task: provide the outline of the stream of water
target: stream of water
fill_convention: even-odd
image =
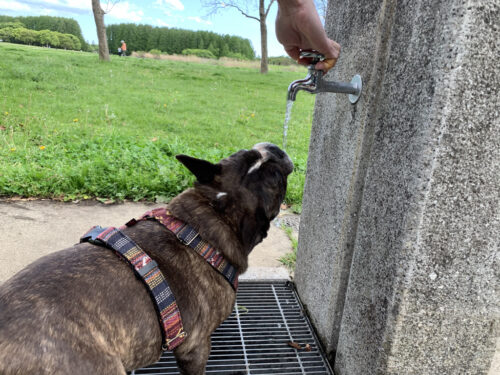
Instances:
[[[293,101],[288,99],[286,109],[285,120],[283,126],[283,150],[287,149],[286,148],[287,136],[288,128],[288,124],[291,118],[291,113],[293,105]]]

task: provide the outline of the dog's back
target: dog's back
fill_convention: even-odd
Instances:
[[[59,374],[114,374],[113,368],[122,370],[117,374],[125,374],[125,369],[120,360],[120,351],[135,350],[137,345],[150,345],[152,341],[160,342],[156,314],[147,294],[134,277],[130,278],[130,269],[119,261],[111,251],[84,244],[43,257],[23,270],[0,286],[0,375]],[[123,332],[124,322],[135,314],[141,316],[148,315],[141,325],[147,334],[141,337],[129,337],[134,332]],[[140,304],[140,312],[136,311],[135,303]],[[157,360],[156,353],[148,362]],[[121,293],[127,289],[127,296]]]
[[[37,261],[0,286],[0,375],[85,375],[89,374],[124,375],[126,371],[145,366],[159,359],[162,346],[162,335],[154,304],[144,286],[127,264],[119,259],[110,249],[86,243],[47,256]],[[271,220],[277,215],[286,191],[287,177],[293,170],[293,164],[285,153],[272,144],[258,144],[251,150],[242,150],[216,164],[185,156],[177,157],[198,178],[194,189],[189,189],[172,200],[167,207],[172,215],[193,227],[204,240],[223,254],[224,258],[240,273],[247,269],[248,254],[267,234]],[[175,234],[167,230],[161,224],[148,220],[122,230],[128,236],[155,261],[168,282],[178,305],[187,338],[173,351],[182,374],[203,374],[210,351],[210,335],[231,312],[235,298],[233,286],[199,254],[179,241]]]

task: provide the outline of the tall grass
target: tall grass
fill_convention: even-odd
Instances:
[[[190,185],[194,179],[174,158],[174,154],[183,153],[215,162],[237,150],[265,140],[281,145],[287,86],[290,82],[305,75],[305,70],[294,72],[272,68],[269,74],[261,75],[256,68],[223,66],[181,61],[112,57],[111,63],[100,63],[95,54],[0,43],[0,196],[30,196],[69,199],[89,198],[166,200]],[[289,132],[288,151],[296,167],[289,181],[287,203],[301,203],[314,97],[303,94],[295,103]]]

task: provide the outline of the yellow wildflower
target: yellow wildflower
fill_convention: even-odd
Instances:
[[[79,119],[78,118],[74,118],[73,121],[74,123],[75,121],[75,123],[79,121]]]
[[[255,116],[255,114],[253,113],[251,113],[251,117],[254,118]]]
[[[16,151],[16,149],[17,148],[13,147],[9,150],[12,152]]]
[[[4,113],[6,116],[9,115],[9,112],[5,111]]]
[[[44,150],[45,148],[45,146],[41,145],[43,146],[39,146],[40,150]]]
[[[168,104],[164,104],[163,107],[166,107],[167,105]]]

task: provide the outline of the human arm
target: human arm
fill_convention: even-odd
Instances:
[[[340,45],[334,41],[328,38],[321,22],[315,6],[313,0],[278,0],[278,12],[276,20],[276,35],[278,40],[284,47],[289,56],[300,63],[305,65],[309,62],[299,60],[299,55],[301,50],[315,50],[321,53],[325,56],[325,60],[316,64],[316,69],[326,72],[334,66],[340,54]]]

